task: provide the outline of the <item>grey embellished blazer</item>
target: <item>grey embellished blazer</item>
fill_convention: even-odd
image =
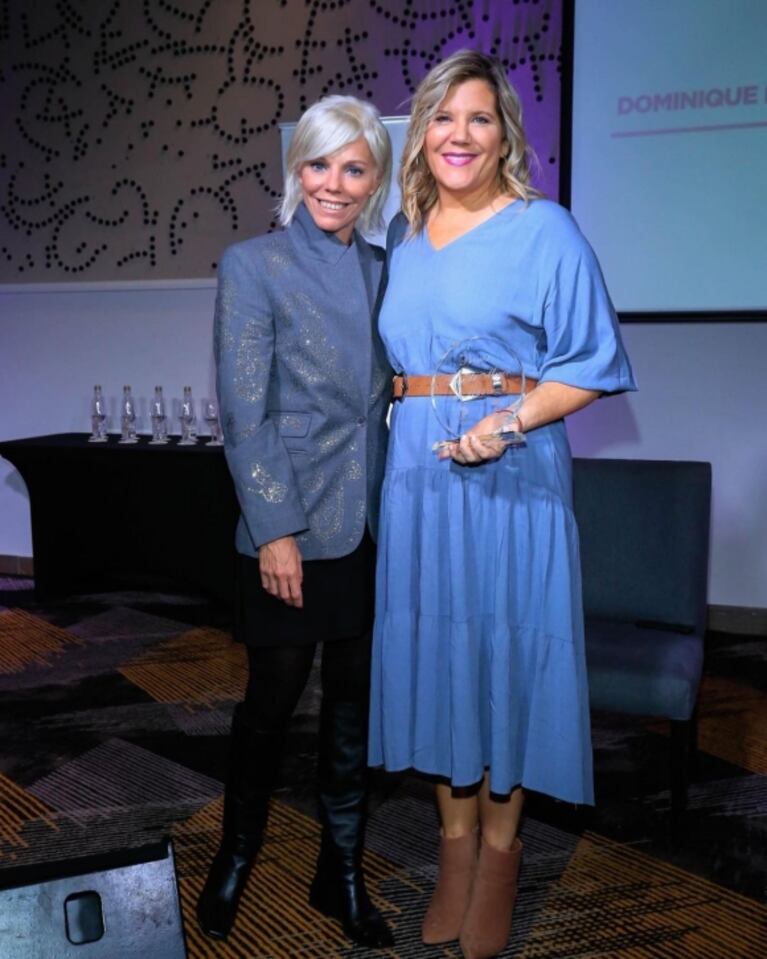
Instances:
[[[226,250],[220,261],[214,332],[218,393],[227,462],[235,485],[241,511],[236,537],[237,551],[255,557],[259,546],[284,535],[295,535],[304,559],[336,558],[352,552],[361,540],[366,522],[375,538],[387,435],[385,417],[390,395],[390,370],[373,321],[384,255],[356,233],[350,246],[318,228],[302,203],[288,229],[235,244]]]

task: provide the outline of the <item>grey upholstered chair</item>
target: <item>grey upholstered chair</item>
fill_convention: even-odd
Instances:
[[[699,462],[575,459],[574,464],[574,504],[580,532],[590,700],[592,707],[617,712],[667,718],[671,725],[671,799],[672,821],[686,808],[689,767],[697,745],[696,705],[702,669],[707,600],[711,483],[711,464]]]

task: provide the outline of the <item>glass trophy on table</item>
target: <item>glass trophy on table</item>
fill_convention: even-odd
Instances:
[[[130,385],[125,385],[123,391],[123,397],[121,403],[121,436],[119,442],[121,444],[134,444],[138,442],[136,430],[136,421],[135,406]]]
[[[180,446],[196,445],[198,437],[197,434],[197,421],[194,409],[194,403],[190,386],[183,387],[183,396],[180,413],[181,435],[179,442]]]
[[[163,393],[163,388],[159,385],[155,387],[154,394],[150,407],[150,417],[152,428],[152,438],[149,445],[163,445],[168,443],[168,433],[166,409]]]
[[[504,341],[492,336],[477,335],[452,343],[441,357],[431,378],[431,402],[436,420],[443,432],[443,436],[433,442],[432,451],[438,453],[459,441],[464,434],[485,417],[494,413],[504,413],[502,423],[492,431],[481,435],[482,440],[500,440],[507,447],[524,446],[525,436],[520,430],[517,415],[524,402],[527,386],[527,380],[520,358]]]
[[[107,425],[106,401],[103,395],[101,384],[95,384],[93,395],[91,402],[91,420],[92,432],[88,441],[93,443],[102,442],[108,442]]]
[[[204,419],[208,427],[210,438],[206,445],[209,446],[221,446],[223,443],[218,415],[218,407],[215,400],[209,399],[203,403]]]

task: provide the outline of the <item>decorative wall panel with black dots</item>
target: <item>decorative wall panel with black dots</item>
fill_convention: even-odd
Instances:
[[[560,84],[561,0],[36,0],[0,0],[0,283],[210,277],[222,249],[231,242],[275,227],[273,211],[281,191],[279,122],[296,120],[306,106],[327,92],[347,92],[375,102],[385,116],[408,113],[407,100],[426,70],[452,51],[466,46],[499,55],[523,98],[527,128],[540,159],[542,184],[550,193],[556,185]]]

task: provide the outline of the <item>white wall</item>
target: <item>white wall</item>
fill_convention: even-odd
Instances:
[[[623,334],[640,387],[639,393],[599,400],[570,419],[571,441],[575,455],[620,458],[682,459],[711,461],[713,472],[712,545],[709,600],[711,604],[767,608],[767,430],[763,420],[765,372],[767,368],[767,323],[659,323],[623,325]]]
[[[156,384],[163,384],[166,401],[180,399],[184,385],[192,385],[199,417],[202,399],[214,393],[214,373],[211,351],[212,322],[215,280],[134,284],[75,284],[0,288],[0,440],[60,432],[90,431],[89,408],[94,383],[101,383],[110,402],[110,432],[119,432],[118,404],[123,384],[130,383],[136,400],[139,432],[151,432],[146,406]],[[0,458],[0,555],[32,556],[28,497],[24,483],[10,463]],[[169,425],[172,432],[180,432],[177,419]]]
[[[624,324],[623,331],[640,386],[640,393],[601,400],[570,419],[570,433],[575,455],[620,458],[698,459],[712,461],[714,481],[712,558],[709,601],[714,604],[767,608],[767,430],[763,422],[763,389],[767,358],[767,324],[715,323],[657,324]],[[116,406],[123,383],[130,382],[136,397],[146,402],[156,383],[163,383],[167,397],[179,398],[183,384],[191,384],[197,401],[213,393],[211,326],[214,292],[212,283],[202,282],[182,285],[169,283],[129,287],[3,288],[0,292],[0,439],[89,429],[88,406],[93,383],[100,382],[114,402],[113,429],[118,425]],[[28,556],[32,553],[28,503],[24,484],[10,464],[0,460],[0,555]],[[138,405],[147,432],[146,408]]]

